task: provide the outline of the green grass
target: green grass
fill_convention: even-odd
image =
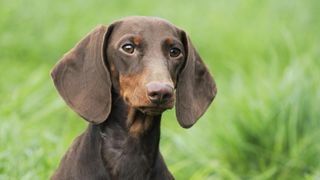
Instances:
[[[223,0],[174,1],[164,0],[156,2],[144,0],[140,1],[118,0],[107,1],[97,0],[93,1],[77,0],[64,1],[8,0],[0,0],[0,179],[48,179],[57,166],[61,158],[75,137],[85,129],[86,123],[68,108],[56,92],[49,75],[50,70],[60,57],[97,24],[106,24],[123,16],[134,15],[160,16],[169,20],[187,31],[190,35],[199,52],[217,81],[218,95],[209,110],[193,128],[186,130],[179,127],[173,111],[165,112],[162,123],[161,150],[170,169],[177,179],[294,179],[320,179],[320,35],[320,1],[314,0],[255,1]]]

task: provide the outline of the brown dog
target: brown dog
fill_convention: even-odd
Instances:
[[[186,33],[165,20],[151,17],[129,17],[115,22],[108,26],[98,26],[83,39],[59,61],[52,71],[52,76],[57,90],[69,106],[82,117],[90,122],[86,131],[76,139],[62,160],[52,179],[86,179],[90,180],[99,179],[135,179],[139,180],[150,179],[174,179],[165,164],[159,150],[160,128],[160,121],[162,112],[173,107],[175,101],[176,116],[181,126],[187,128],[192,126],[206,110],[216,95],[216,87],[214,81],[200,57],[196,51]]]

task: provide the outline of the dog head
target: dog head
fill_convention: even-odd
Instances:
[[[157,115],[168,109],[172,109],[175,103],[177,118],[181,126],[187,128],[193,125],[206,110],[216,95],[216,85],[208,70],[195,49],[185,31],[160,18],[146,17],[128,17],[115,22],[108,26],[98,26],[83,39],[58,62],[51,73],[56,87],[60,94],[69,106],[81,116],[90,122],[98,124],[106,120],[111,110],[111,88],[122,97],[127,105],[149,115]]]

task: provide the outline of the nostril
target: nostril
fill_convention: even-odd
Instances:
[[[158,93],[156,92],[152,92],[148,94],[150,95],[148,96],[154,97],[158,96]]]
[[[165,100],[170,99],[172,97],[172,93],[168,92],[164,94],[163,93],[162,99]]]
[[[151,92],[149,93],[148,94],[149,98],[155,100],[162,98],[160,97],[161,95],[157,92]]]

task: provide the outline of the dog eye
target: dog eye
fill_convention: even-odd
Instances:
[[[127,53],[132,54],[134,52],[135,48],[133,44],[126,44],[122,46],[122,50],[123,50]]]
[[[181,54],[181,50],[177,48],[171,48],[170,51],[170,57],[177,57]]]

